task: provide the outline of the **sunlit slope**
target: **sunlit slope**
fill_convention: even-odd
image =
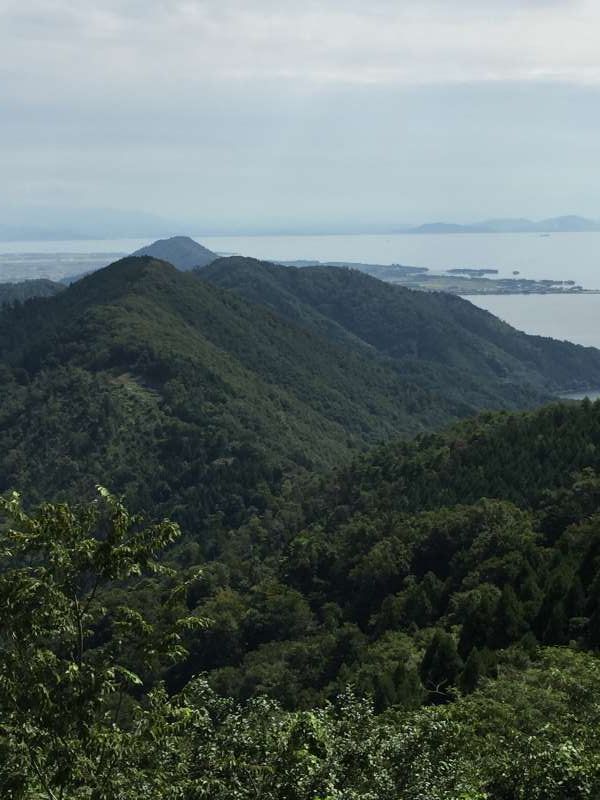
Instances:
[[[226,516],[261,500],[257,487],[278,480],[282,470],[337,463],[351,450],[391,436],[411,434],[467,413],[471,407],[435,395],[403,377],[391,364],[360,349],[351,350],[294,325],[265,309],[151,258],[128,258],[86,277],[57,296],[5,311],[0,318],[0,353],[5,387],[0,408],[0,486],[26,489],[36,497],[87,493],[96,482],[110,480],[114,490],[125,491],[133,503],[179,511],[190,523],[220,509]]]

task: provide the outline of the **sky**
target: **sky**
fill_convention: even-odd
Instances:
[[[0,221],[57,224],[66,217],[112,219],[107,209],[128,212],[131,221],[139,211],[190,226],[197,232],[357,230],[437,220],[464,222],[498,216],[545,217],[573,212],[600,219],[597,185],[600,178],[600,4],[595,0],[343,0],[19,0],[0,0]]]

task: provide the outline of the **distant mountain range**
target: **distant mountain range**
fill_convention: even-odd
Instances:
[[[472,233],[550,233],[573,232],[593,232],[600,231],[600,222],[575,215],[568,215],[536,221],[523,218],[510,218],[492,219],[470,224],[458,224],[442,222],[427,223],[407,230],[399,231],[404,233],[435,234]]]
[[[0,207],[0,241],[51,241],[97,239],[153,238],[160,235],[180,235],[192,228],[199,230],[206,227],[199,223],[177,221],[142,212],[107,209],[71,209],[51,208],[11,209]],[[441,221],[429,222],[416,226],[411,224],[382,222],[376,223],[348,223],[344,225],[320,223],[282,230],[265,228],[260,230],[241,228],[211,228],[212,235],[285,235],[337,233],[341,235],[350,234],[473,233],[509,233],[520,232],[539,233],[600,231],[600,221],[576,215],[565,215],[536,221],[525,218],[497,218],[463,224]]]

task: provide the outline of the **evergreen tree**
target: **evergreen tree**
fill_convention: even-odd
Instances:
[[[585,592],[583,586],[580,576],[576,574],[574,577],[566,599],[566,610],[569,618],[582,616],[585,612],[586,602]]]
[[[474,691],[477,687],[482,676],[485,672],[485,662],[480,652],[477,648],[473,648],[469,654],[460,677],[459,685],[464,694],[468,694]]]
[[[426,650],[421,663],[420,672],[422,682],[429,695],[430,702],[439,703],[447,702],[451,696],[451,688],[457,685],[460,674],[463,668],[463,663],[458,653],[454,638],[443,630],[437,629],[434,634]]]
[[[519,639],[527,629],[522,607],[511,585],[506,585],[503,589],[496,611],[491,639],[491,645],[495,648],[503,648]]]
[[[565,603],[562,601],[557,601],[553,606],[545,628],[543,634],[543,643],[548,644],[559,645],[566,644],[568,640],[568,619],[565,610]]]

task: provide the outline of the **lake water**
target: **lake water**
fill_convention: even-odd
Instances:
[[[600,233],[566,233],[545,237],[538,234],[469,234],[435,235],[400,234],[292,236],[238,236],[226,237],[194,236],[197,240],[218,253],[237,253],[263,259],[280,260],[307,259],[390,264],[395,263],[426,267],[436,271],[457,267],[498,269],[502,277],[510,277],[517,269],[524,278],[541,279],[574,280],[588,288],[600,288]],[[26,259],[19,258],[22,279],[45,268],[47,277],[59,278],[67,259],[71,265],[88,261],[91,255],[109,258],[134,251],[149,241],[139,239],[87,240],[55,242],[0,242],[0,278],[9,281],[8,268],[15,274],[15,254],[30,256],[31,266],[28,270]],[[45,265],[40,265],[41,255],[54,257],[54,268],[50,258]]]
[[[501,277],[510,277],[517,269],[523,278],[573,280],[589,289],[600,289],[600,232],[544,235],[534,234],[464,234],[442,235],[384,234],[360,235],[193,237],[217,253],[236,253],[269,260],[313,259],[317,260],[378,263],[396,263],[426,267],[434,271],[457,267],[498,269]],[[467,298],[523,331],[600,347],[600,295],[504,295],[500,296],[476,296]],[[139,239],[51,242],[20,242],[0,243],[0,281],[19,280],[36,277],[59,279],[101,267],[149,242]]]
[[[528,333],[549,336],[556,339],[573,341],[579,344],[600,348],[600,294],[562,295],[549,294],[545,295],[496,295],[472,296],[465,298],[515,327]]]
[[[575,233],[571,234],[556,234],[546,237],[535,234],[471,234],[429,235],[407,234],[385,235],[273,236],[204,238],[203,242],[211,249],[221,252],[236,252],[264,259],[291,260],[300,258],[327,261],[347,260],[360,262],[388,264],[393,263],[425,267],[435,271],[458,267],[498,269],[501,277],[511,277],[514,271],[519,271],[524,278],[536,279],[574,280],[588,288],[600,289],[600,233]]]

